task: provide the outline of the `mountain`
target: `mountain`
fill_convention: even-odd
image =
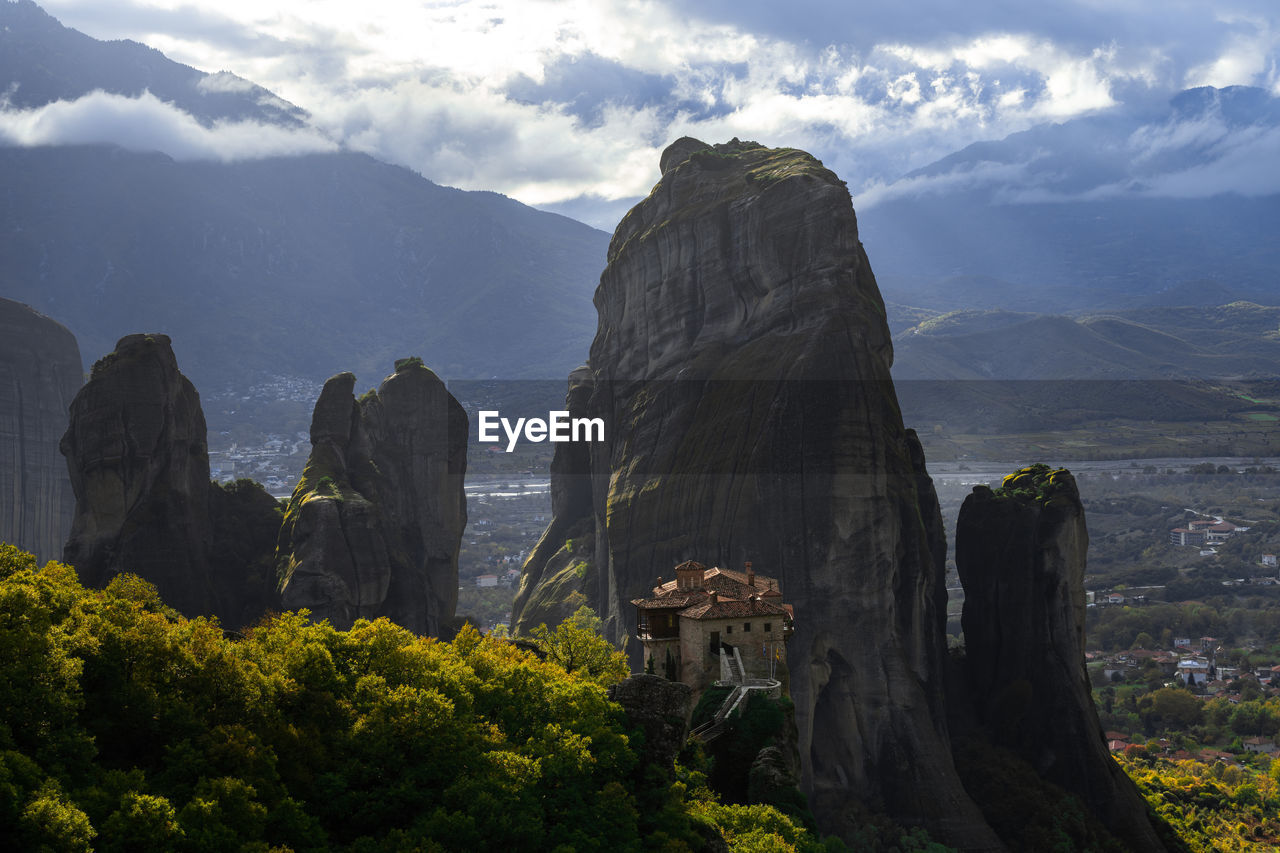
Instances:
[[[734,569],[747,561],[778,581],[796,616],[788,661],[805,783],[815,815],[825,831],[853,835],[858,824],[851,798],[965,849],[1000,849],[1000,844],[965,793],[950,759],[942,707],[945,603],[941,517],[915,436],[904,429],[889,376],[890,336],[844,183],[805,152],[734,141],[714,147],[685,137],[669,146],[661,158],[662,178],[649,197],[626,214],[614,235],[596,299],[600,320],[587,365],[570,376],[569,410],[576,416],[600,417],[606,425],[604,442],[559,445],[552,469],[554,517],[525,567],[513,615],[517,629],[533,627],[571,602],[584,600],[602,616],[615,643],[638,633],[633,602],[686,559]],[[676,666],[716,660],[705,643],[682,644]],[[741,643],[742,656],[762,654],[749,637]]]
[[[438,186],[411,171],[346,151],[253,159],[186,159],[105,145],[0,146],[0,294],[28,303],[70,327],[90,355],[106,353],[116,339],[140,327],[169,333],[188,375],[203,387],[245,386],[253,375],[286,374],[321,380],[343,369],[379,377],[385,365],[410,352],[447,377],[519,378],[564,375],[589,341],[593,322],[590,299],[603,259],[608,235],[561,216],[540,212],[490,192],[465,192]],[[0,91],[10,90],[10,105],[30,108],[99,88],[124,96],[147,90],[206,123],[243,119],[284,130],[298,125],[306,115],[264,91],[190,69],[132,42],[103,43],[62,27],[29,2],[1,5]]]
[[[0,540],[27,550],[46,560],[60,558],[74,509],[74,497],[58,444],[66,427],[68,408],[84,380],[78,341],[65,327],[21,304],[0,297]]]
[[[1164,305],[1209,305],[1241,300],[1280,304],[1276,272],[1280,267],[1280,176],[1273,167],[1280,150],[1280,100],[1260,88],[1189,89],[1158,110],[1112,110],[972,145],[893,183],[864,193],[858,200],[864,240],[877,259],[877,271],[889,301],[939,310],[992,309],[1054,313]]]
[[[58,101],[71,101],[95,91],[135,97],[146,91],[163,101],[177,106],[206,126],[219,121],[253,121],[301,128],[308,114],[263,88],[228,72],[209,74],[168,59],[158,50],[130,40],[103,42],[62,25],[31,0],[0,3],[0,87],[9,108],[30,109]]]

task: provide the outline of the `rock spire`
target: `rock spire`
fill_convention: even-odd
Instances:
[[[1108,829],[1135,851],[1159,851],[1165,849],[1147,815],[1147,806],[1134,785],[1108,753],[1085,668],[1085,595],[1083,582],[1089,538],[1077,485],[1070,472],[1037,464],[1008,476],[998,491],[980,485],[964,502],[956,526],[956,564],[966,593],[962,618],[966,649],[964,682],[976,715],[991,742],[1020,754],[1041,777],[1077,795]]]
[[[187,615],[207,614],[217,610],[208,556],[212,534],[206,425],[197,391],[180,372],[168,337],[161,334],[132,334],[119,340],[114,351],[94,364],[91,377],[71,404],[69,426],[61,441],[76,499],[76,513],[64,554],[87,585],[102,586],[120,572],[133,572],[154,583],[165,602]]]
[[[605,443],[559,446],[553,466],[554,519],[526,564],[514,616],[519,630],[553,619],[571,597],[582,596],[604,619],[612,639],[621,642],[636,631],[630,602],[685,559],[734,568],[751,559],[759,571],[778,578],[797,614],[788,657],[801,753],[812,808],[826,832],[854,832],[856,802],[929,829],[940,839],[967,849],[998,849],[1000,843],[962,788],[951,760],[942,703],[943,583],[936,502],[917,442],[903,425],[889,373],[892,355],[884,309],[844,183],[807,153],[735,141],[715,146],[683,138],[662,155],[662,179],[616,228],[595,300],[600,320],[587,365],[571,377],[567,406],[574,415],[605,418]]]
[[[441,382],[419,359],[403,359],[375,392],[354,399],[354,374],[341,373],[327,380],[315,407],[311,429],[312,453],[286,512],[277,550],[277,567],[283,608],[290,610],[308,608],[315,619],[326,619],[343,629],[358,619],[385,616],[417,633],[437,635],[450,627],[457,601],[457,556],[466,517],[464,486],[468,424],[466,413]]]

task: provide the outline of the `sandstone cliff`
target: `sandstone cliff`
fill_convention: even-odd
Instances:
[[[418,633],[439,635],[453,617],[457,598],[457,553],[466,518],[463,483],[468,424],[465,412],[436,376],[416,359],[404,359],[378,389],[356,401],[353,395],[355,377],[347,372],[328,379],[316,405],[311,428],[312,454],[287,509],[276,552],[282,604],[288,610],[308,608],[315,620],[328,619],[338,628],[347,628],[357,619],[385,616]]]
[[[1083,581],[1088,540],[1083,509],[1074,479],[1067,470],[1052,471],[1040,464],[1008,476],[1000,491],[978,486],[963,504],[956,528],[956,563],[966,592],[962,620],[966,644],[965,683],[975,712],[991,743],[1014,750],[1043,778],[1077,795],[1110,831],[1135,850],[1164,850],[1139,792],[1108,753],[1093,701],[1085,667],[1085,601]]]
[[[61,443],[76,498],[76,513],[64,556],[87,585],[102,586],[119,572],[133,572],[154,583],[165,602],[188,615],[214,612],[214,589],[208,559],[211,536],[209,469],[205,421],[196,390],[179,371],[168,336],[134,334],[119,340],[115,350],[94,365],[91,377],[71,404],[69,425]]]
[[[68,329],[20,303],[0,298],[0,539],[37,555],[41,560],[60,559],[74,510],[74,497],[58,445],[67,423],[67,410],[83,381],[83,370],[77,341]]]
[[[751,559],[759,571],[778,578],[797,616],[788,654],[800,749],[813,810],[828,833],[852,830],[858,807],[870,807],[967,849],[999,848],[1000,843],[962,788],[950,759],[941,689],[943,577],[936,503],[917,443],[903,427],[889,373],[892,356],[883,305],[862,244],[846,187],[806,153],[736,142],[713,147],[687,138],[674,143],[661,157],[662,180],[618,225],[595,298],[600,321],[587,366],[571,378],[569,409],[607,422],[605,443],[558,446],[553,472],[554,519],[526,565],[515,613],[518,631],[548,620],[569,594],[582,596],[605,620],[612,639],[622,642],[636,631],[629,603],[685,558],[732,568]]]

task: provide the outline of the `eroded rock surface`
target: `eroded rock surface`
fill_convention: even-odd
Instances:
[[[122,572],[134,573],[154,584],[166,603],[188,616],[215,616],[231,629],[251,624],[277,605],[272,557],[282,515],[277,501],[258,483],[243,479],[224,486],[210,481],[205,420],[197,391],[179,370],[168,336],[137,334],[120,339],[114,351],[95,363],[90,380],[75,398],[61,448],[75,496],[75,517],[63,554],[87,585],[102,586]]]
[[[553,471],[554,519],[525,567],[515,615],[517,630],[535,627],[572,595],[581,596],[603,617],[611,638],[620,642],[636,631],[629,603],[685,558],[731,568],[751,559],[759,572],[777,577],[797,616],[788,654],[806,788],[823,830],[835,833],[856,829],[851,802],[883,812],[965,849],[995,849],[1001,845],[959,783],[948,748],[941,682],[943,588],[935,501],[919,449],[904,428],[889,375],[892,353],[882,300],[860,241],[848,191],[838,178],[805,152],[737,142],[714,146],[683,138],[663,155],[660,183],[620,222],[595,297],[600,320],[586,369],[572,376],[568,404],[573,415],[605,418],[605,443],[558,446]]]
[[[966,593],[962,621],[966,643],[965,680],[974,709],[991,742],[1013,750],[1027,760],[1043,778],[1079,796],[1109,830],[1135,850],[1165,850],[1147,816],[1147,807],[1136,788],[1109,754],[1093,702],[1085,665],[1085,596],[1083,582],[1088,541],[1083,508],[1074,478],[1065,470],[1051,471],[1043,465],[1024,469],[1007,478],[1000,491],[978,486],[961,507],[956,534],[956,563]]]
[[[467,418],[464,410],[432,372],[415,359],[406,359],[373,393],[354,399],[354,374],[340,373],[326,382],[315,408],[311,430],[312,454],[287,510],[276,553],[283,608],[308,608],[315,620],[328,619],[338,628],[347,628],[357,619],[385,616],[420,634],[438,635],[453,617],[457,599],[457,555],[466,515],[463,481],[466,463]]]
[[[630,724],[645,733],[643,764],[661,767],[668,773],[672,772],[675,759],[685,743],[690,710],[691,690],[688,686],[656,675],[636,674],[610,687],[608,691],[609,699],[622,705]]]
[[[74,335],[62,325],[20,303],[0,298],[0,539],[35,554],[42,560],[59,559],[71,525],[75,502],[66,467],[58,448],[67,424],[69,406],[83,382],[81,355]]]
[[[61,443],[76,499],[75,517],[64,555],[87,585],[102,586],[120,572],[132,572],[155,584],[165,602],[187,615],[213,613],[217,608],[208,557],[212,531],[206,426],[197,391],[180,372],[168,336],[135,334],[120,339],[114,351],[95,363],[89,382],[78,392],[70,408],[70,422]]]

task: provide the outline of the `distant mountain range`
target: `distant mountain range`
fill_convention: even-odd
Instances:
[[[200,386],[247,383],[254,374],[288,374],[320,379],[347,368],[373,383],[398,356],[417,355],[447,378],[560,378],[581,361],[596,326],[591,296],[604,261],[608,235],[562,216],[538,211],[496,194],[443,188],[408,170],[348,151],[230,162],[187,160],[100,144],[0,148],[0,295],[27,303],[72,328],[88,361],[104,354],[126,333],[157,331],[171,335],[184,370]],[[98,90],[133,97],[145,91],[188,112],[201,124],[248,120],[284,129],[306,120],[304,111],[233,75],[201,73],[134,42],[101,42],[62,26],[31,2],[0,3],[0,92],[7,91],[9,108],[31,109]]]
[[[1118,109],[1062,123],[1044,125],[1000,140],[975,144],[858,199],[860,230],[887,301],[937,310],[984,309],[1061,313],[1175,305],[1218,305],[1237,300],[1280,305],[1280,130],[1280,100],[1260,88],[1186,90],[1161,110],[1143,113]]]

